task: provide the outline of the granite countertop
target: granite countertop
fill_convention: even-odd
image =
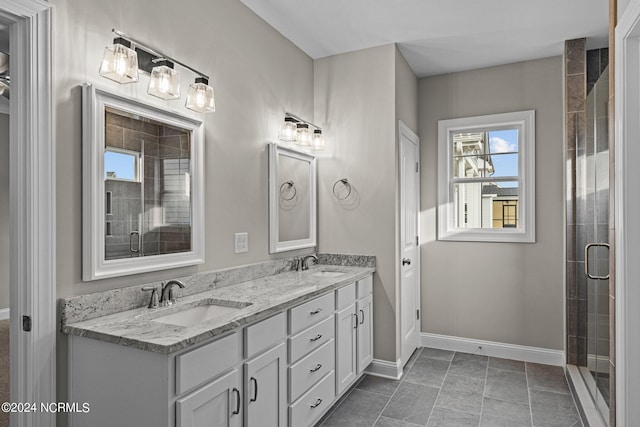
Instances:
[[[202,342],[231,330],[266,318],[274,314],[354,282],[373,273],[375,268],[329,265],[317,265],[304,272],[289,271],[211,290],[183,297],[179,299],[177,304],[156,309],[138,308],[78,322],[63,324],[62,332],[72,335],[80,336],[159,353],[169,354]],[[179,312],[184,309],[206,304],[212,300],[230,301],[227,305],[243,308],[192,326],[179,326],[158,322],[153,319]],[[319,276],[315,274],[324,270],[335,271],[345,273],[336,277]]]

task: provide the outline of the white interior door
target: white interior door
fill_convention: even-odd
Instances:
[[[401,355],[402,365],[406,364],[410,356],[417,348],[419,344],[420,321],[419,316],[420,304],[420,271],[419,266],[420,260],[418,236],[419,236],[418,221],[420,201],[419,180],[419,138],[403,123],[399,121],[400,161],[400,193],[401,197],[400,218],[400,251],[401,259],[399,260],[401,271],[400,296],[401,334]]]

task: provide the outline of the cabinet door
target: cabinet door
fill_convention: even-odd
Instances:
[[[287,365],[287,355],[285,342],[281,344],[244,364],[245,379],[245,427],[287,427],[287,377],[286,373]]]
[[[335,314],[336,328],[336,394],[339,395],[351,384],[356,377],[357,373],[356,354],[357,356],[357,341],[356,341],[358,321],[356,317],[356,304],[353,303]]]
[[[366,297],[357,301],[356,306],[358,318],[357,339],[357,373],[359,374],[373,361],[373,323],[372,296],[371,294]]]
[[[177,427],[242,427],[241,382],[241,376],[239,370],[235,369],[233,371],[206,385],[176,402],[176,421]]]

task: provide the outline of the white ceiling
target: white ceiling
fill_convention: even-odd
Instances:
[[[240,0],[247,6],[314,59],[391,43],[396,43],[418,77],[423,77],[563,54],[563,40],[587,37],[589,49],[607,46],[608,0]]]

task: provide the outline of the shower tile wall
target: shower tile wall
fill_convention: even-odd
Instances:
[[[586,365],[587,323],[587,293],[583,275],[579,273],[584,271],[584,238],[585,232],[584,220],[577,208],[576,189],[578,184],[576,176],[577,160],[577,147],[584,147],[586,140],[586,114],[584,101],[586,97],[586,71],[585,38],[565,41],[565,89],[566,109],[565,113],[566,121],[566,160],[567,164],[566,173],[567,226],[566,247],[567,266],[566,273],[567,333],[567,363],[575,365]]]
[[[105,219],[110,224],[112,234],[105,237],[105,254],[107,259],[127,257],[131,256],[129,245],[129,234],[133,231],[139,231],[142,224],[142,254],[147,255],[188,251],[191,246],[190,224],[166,225],[163,216],[163,195],[161,189],[165,188],[165,168],[164,161],[170,159],[190,159],[190,147],[189,134],[185,131],[171,128],[147,121],[131,118],[108,112],[106,116],[106,133],[105,142],[107,146],[135,151],[143,155],[144,209],[142,209],[142,183],[113,180],[106,180],[105,191],[111,192],[112,208],[111,214],[106,214]]]

